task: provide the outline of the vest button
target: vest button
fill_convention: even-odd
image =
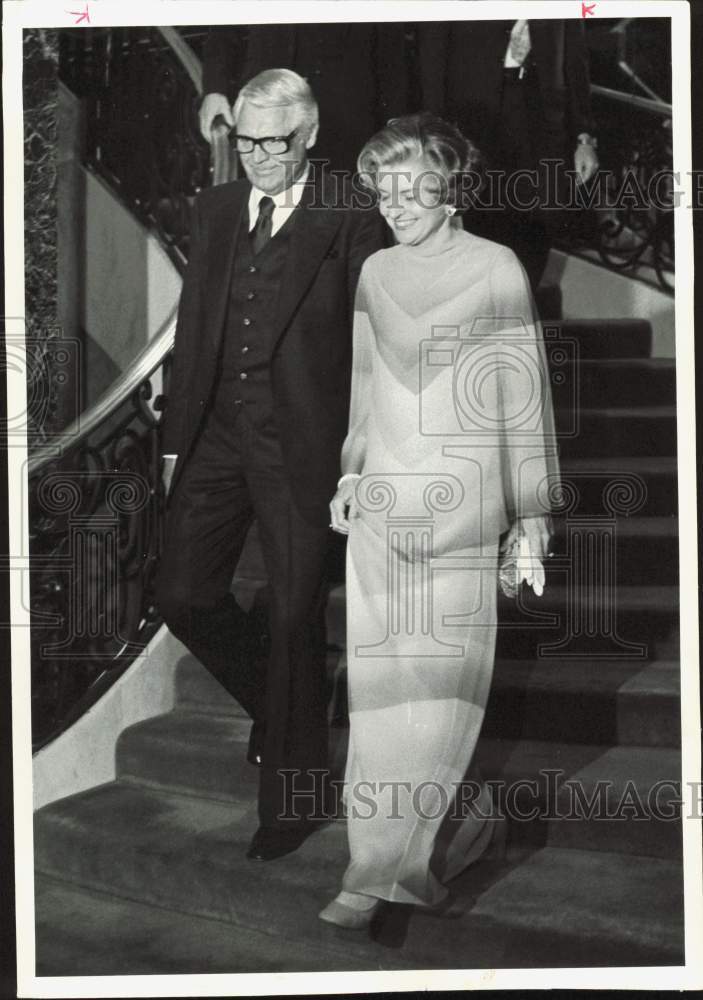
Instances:
[[[243,325],[248,326],[252,325],[251,324],[251,319],[248,317],[244,317],[243,321]]]
[[[245,354],[249,351],[249,347],[246,345],[244,345],[241,350],[242,355],[243,354]]]
[[[246,296],[247,300],[251,301],[252,300],[256,297],[256,293],[252,291],[249,291]]]
[[[257,270],[256,266],[252,265],[250,265],[248,269],[249,273],[253,273],[252,274],[257,272]]]
[[[241,372],[239,376],[240,380],[244,381],[248,377],[246,372]]]

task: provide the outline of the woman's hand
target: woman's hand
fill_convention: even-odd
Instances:
[[[518,519],[511,529],[511,534],[514,529],[527,537],[532,554],[543,560],[549,556],[548,548],[552,533],[551,516],[538,516],[536,517]]]
[[[331,517],[330,527],[337,532],[345,535],[349,533],[349,518],[355,516],[356,508],[355,501],[356,485],[360,476],[355,474],[350,474],[341,478],[336,493],[329,505]]]
[[[519,519],[513,523],[500,548],[499,556],[504,557],[512,547],[516,564],[515,568],[516,576],[515,586],[518,590],[523,579],[532,588],[537,596],[541,596],[544,590],[545,580],[544,560],[549,555],[548,548],[552,530],[550,516],[543,516]]]

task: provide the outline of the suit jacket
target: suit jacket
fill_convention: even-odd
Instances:
[[[365,210],[344,207],[346,194],[318,181],[307,184],[295,218],[270,340],[270,374],[275,417],[291,487],[301,510],[319,516],[335,492],[341,447],[347,429],[352,347],[351,329],[357,280],[365,258],[382,246],[382,224],[376,208]],[[240,225],[247,225],[247,206],[251,186],[247,180],[239,180],[202,191],[194,201],[190,255],[180,300],[168,401],[164,418],[163,453],[178,455],[172,488],[176,487],[213,396],[225,324],[233,256]]]
[[[429,22],[419,25],[418,40],[423,107],[452,118],[490,155],[500,130],[499,118],[504,58],[514,21],[457,21],[453,22]],[[574,148],[579,133],[594,132],[590,109],[590,84],[587,53],[582,22],[578,20],[530,20],[529,24],[531,45],[527,63],[537,79],[538,105],[535,118],[535,146],[540,156],[563,156]]]
[[[204,93],[220,92],[233,101],[242,85],[263,70],[280,67],[293,69],[308,80],[319,106],[320,128],[317,145],[311,152],[315,158],[329,158],[333,169],[354,170],[357,156],[365,142],[390,118],[408,111],[409,66],[404,24],[378,24],[331,23],[303,25],[288,24],[264,25],[210,30],[203,53]]]

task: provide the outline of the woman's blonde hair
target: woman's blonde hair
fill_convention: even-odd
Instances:
[[[386,168],[417,159],[422,159],[430,170],[436,170],[446,185],[445,198],[447,204],[456,205],[459,199],[462,177],[471,173],[475,174],[481,163],[481,154],[473,142],[464,136],[456,126],[429,112],[421,112],[392,119],[365,144],[357,160],[357,169],[363,183],[376,190],[378,174]]]

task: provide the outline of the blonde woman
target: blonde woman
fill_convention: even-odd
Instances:
[[[556,471],[552,417],[544,357],[525,272],[510,249],[472,235],[453,224],[462,179],[474,164],[475,148],[455,127],[427,113],[395,119],[369,141],[358,159],[359,172],[376,191],[380,210],[397,244],[369,257],[362,270],[355,305],[353,381],[349,431],[342,452],[342,477],[330,506],[333,528],[349,535],[347,559],[347,638],[350,732],[345,788],[350,858],[339,895],[319,914],[323,920],[349,928],[367,927],[383,901],[411,904],[435,914],[456,915],[445,883],[484,853],[496,832],[497,818],[485,786],[461,784],[470,773],[490,686],[495,648],[497,570],[501,535],[510,547],[520,536],[537,590],[550,535],[545,500]]]

